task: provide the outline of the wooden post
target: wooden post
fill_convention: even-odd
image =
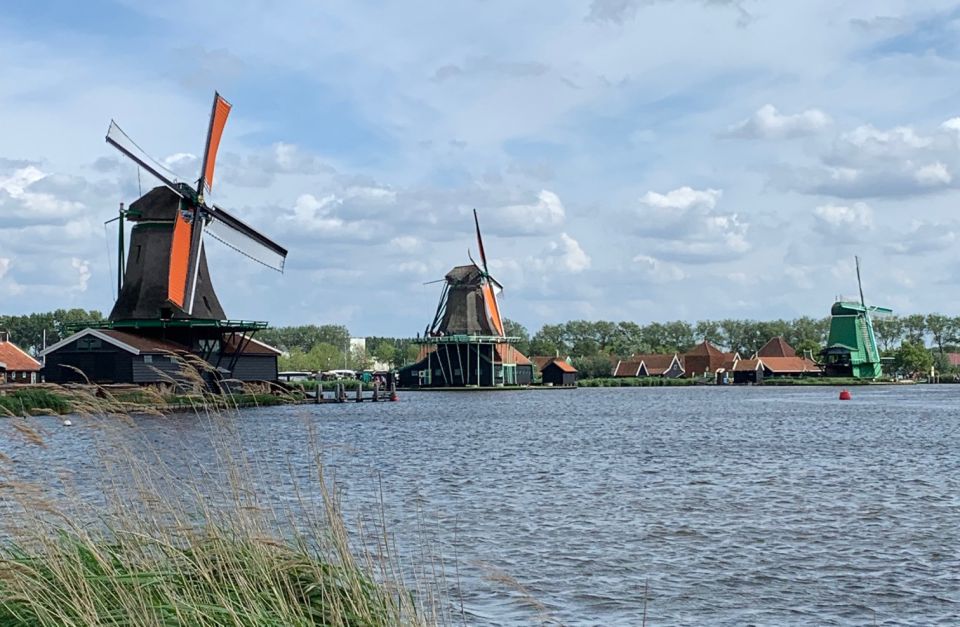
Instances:
[[[356,402],[359,402],[358,403],[363,401],[363,395],[362,382],[358,381],[357,385],[356,398]]]
[[[379,387],[378,383],[374,382],[373,391],[373,396],[372,398],[373,402],[378,402],[379,400],[378,396],[379,392]]]
[[[315,377],[317,385],[316,389],[315,404],[321,403],[322,399],[323,390],[322,385],[322,376],[319,371]]]

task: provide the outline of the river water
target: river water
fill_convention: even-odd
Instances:
[[[641,625],[693,625],[960,625],[960,386],[853,388],[854,400],[840,403],[835,388],[638,388],[527,392],[405,393],[399,403],[304,406],[243,410],[235,420],[238,440],[260,460],[259,488],[281,500],[288,496],[291,473],[311,473],[307,432],[315,430],[328,474],[337,476],[348,517],[382,516],[399,552],[411,560],[427,551],[443,564],[454,619],[470,624],[536,624]],[[0,439],[0,451],[13,458],[22,475],[67,468],[77,482],[92,485],[97,432],[62,428],[57,420],[41,418],[48,447],[32,447],[15,438]],[[206,421],[187,416],[136,418],[137,447],[147,444],[173,459],[185,450],[202,460],[210,435]]]

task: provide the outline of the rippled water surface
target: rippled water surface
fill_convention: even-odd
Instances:
[[[406,393],[400,403],[302,406],[243,411],[237,419],[240,441],[263,460],[261,490],[286,499],[291,473],[311,473],[306,432],[315,427],[329,471],[335,473],[349,514],[376,508],[381,486],[386,522],[402,552],[432,551],[444,559],[453,603],[469,624],[529,624],[544,619],[570,624],[639,625],[646,611],[648,625],[960,624],[960,386],[855,388],[852,402],[838,402],[836,388],[652,388],[476,393]],[[0,446],[26,475],[43,468],[68,468],[77,482],[97,483],[85,473],[97,442],[97,431],[61,428],[54,419],[41,419],[47,430],[48,448],[38,449],[8,438]],[[187,449],[202,458],[209,433],[204,421],[192,416],[137,419],[138,447],[148,442],[173,459]]]

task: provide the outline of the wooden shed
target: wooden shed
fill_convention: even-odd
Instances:
[[[554,358],[541,369],[542,384],[547,385],[570,387],[576,386],[578,377],[578,371],[570,364],[559,358]]]

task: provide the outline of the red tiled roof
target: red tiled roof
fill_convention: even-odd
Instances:
[[[761,363],[760,359],[749,359],[745,360],[740,360],[730,369],[734,372],[748,372],[757,370]]]
[[[702,355],[717,356],[726,355],[715,346],[708,341],[704,341],[688,351],[685,355]]]
[[[756,355],[761,358],[774,357],[796,357],[796,352],[785,340],[782,336],[778,336],[769,340],[764,346],[757,351]]]
[[[805,358],[793,356],[795,357],[764,357],[759,360],[765,368],[775,374],[796,373],[818,373],[822,371],[815,363]]]
[[[0,341],[0,363],[5,364],[7,371],[24,371],[35,372],[40,370],[41,366],[40,362],[32,357],[13,343],[9,341]]]
[[[548,364],[556,359],[561,359],[559,360],[567,362],[567,359],[561,357],[551,356],[530,356],[529,359],[541,370]]]
[[[650,355],[643,355],[643,362],[646,370],[649,375],[661,375],[670,369],[674,361],[675,354],[652,354]]]
[[[562,372],[569,373],[576,373],[578,372],[573,366],[569,364],[564,360],[560,358],[552,358],[550,362],[546,365],[550,366],[550,365],[558,367]]]
[[[614,377],[636,377],[639,368],[643,360],[632,356],[631,358],[620,361],[616,366],[614,373]]]
[[[508,344],[501,344],[497,346],[497,355],[502,363],[521,365],[531,365],[532,363],[529,359],[513,346]]]

